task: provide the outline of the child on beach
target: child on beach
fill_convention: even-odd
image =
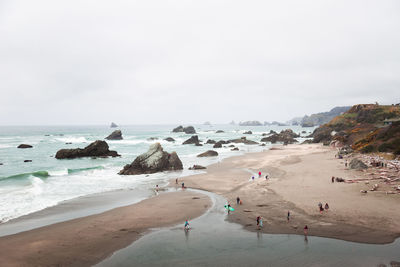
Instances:
[[[308,227],[309,226],[305,225],[304,230],[304,235],[307,236],[308,234]]]
[[[252,176],[252,180],[254,181],[254,176]]]
[[[186,220],[184,225],[184,229],[187,230],[189,229],[189,224],[188,220]]]
[[[290,218],[290,211],[288,211],[287,216],[287,222],[289,222]]]
[[[182,189],[186,188],[185,187],[183,182],[181,186],[182,186]]]
[[[329,207],[328,203],[326,203],[325,206],[325,210],[328,211]]]
[[[240,202],[240,200],[239,195],[236,199],[237,203],[238,206]]]
[[[261,171],[258,172],[259,178],[261,177]]]

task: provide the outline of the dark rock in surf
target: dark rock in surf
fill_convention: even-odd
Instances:
[[[105,139],[110,140],[121,140],[123,139],[121,130],[116,130],[114,131],[110,134],[110,135],[105,138]]]
[[[217,142],[214,140],[211,139],[207,140],[206,144],[214,144]]]
[[[118,173],[121,175],[130,175],[147,174],[165,171],[172,170],[183,170],[183,165],[176,152],[169,153],[164,151],[160,143],[156,143],[151,145],[149,149],[146,153],[140,155],[130,164],[125,165],[123,169]]]
[[[170,142],[175,142],[175,138],[174,140],[172,137],[168,137],[163,140]]]
[[[62,149],[58,151],[57,152],[55,157],[58,159],[70,159],[84,157],[110,157],[108,156],[114,157],[121,156],[115,151],[110,151],[109,148],[108,144],[104,141],[100,140],[98,140],[88,145],[88,146],[82,149],[81,148],[71,149]]]
[[[222,130],[217,130],[216,133],[224,133],[224,131]]]
[[[218,156],[218,153],[217,152],[212,150],[209,150],[205,152],[198,155],[196,156],[199,157],[209,157]]]
[[[213,148],[222,148],[222,142],[218,141],[220,142],[215,143],[213,146]]]
[[[247,131],[242,134],[252,134],[252,131]]]
[[[236,148],[232,148],[231,151],[239,151],[239,148],[235,147]]]
[[[174,132],[185,132],[187,134],[195,134],[196,132],[193,126],[183,127],[184,126],[179,126],[175,128],[171,131]]]
[[[16,148],[24,149],[28,148],[32,148],[33,146],[26,144],[21,144]]]
[[[32,162],[32,160],[24,160],[25,163],[30,162]]]
[[[184,145],[188,144],[192,144],[199,145],[199,141],[200,142],[197,135],[195,135],[191,137],[182,143]]]
[[[119,126],[115,123],[113,121],[110,126],[111,128],[115,128]]]
[[[199,165],[194,165],[191,167],[189,167],[189,170],[193,170],[206,169],[206,167]]]
[[[251,140],[246,139],[246,137],[242,137],[240,138],[227,141],[229,143],[242,143],[248,145],[254,145],[259,143]]]

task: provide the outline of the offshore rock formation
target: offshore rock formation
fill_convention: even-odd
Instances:
[[[199,146],[200,144],[200,142],[197,135],[193,136],[188,139],[182,143],[183,145],[190,144],[196,144],[194,145]]]
[[[105,138],[105,139],[110,140],[121,140],[123,139],[121,130],[116,130],[114,131],[110,134],[110,135]]]
[[[168,137],[163,140],[170,142],[175,142],[175,138],[174,140],[172,137]]]
[[[247,121],[243,122],[240,122],[239,125],[242,126],[262,126],[263,124],[261,122],[257,121]]]
[[[93,142],[83,149],[79,148],[75,149],[62,149],[58,151],[57,152],[55,158],[60,159],[70,159],[84,157],[106,157],[110,156],[112,157],[121,156],[115,151],[110,151],[109,148],[108,144],[104,141],[100,140],[96,140],[98,141]]]
[[[227,143],[242,143],[248,145],[255,145],[259,143],[251,140],[246,139],[246,137],[242,137],[238,139],[228,140]]]
[[[196,132],[193,126],[183,127],[184,126],[179,126],[175,128],[171,131],[176,133],[179,132],[185,132],[187,134],[195,134]]]
[[[156,143],[152,144],[147,152],[138,156],[131,164],[127,164],[119,173],[121,175],[130,175],[147,174],[165,171],[172,170],[183,170],[183,165],[176,152],[169,153],[164,151],[160,143]]]
[[[17,148],[23,149],[28,148],[32,148],[33,146],[26,144],[20,144]]]
[[[270,136],[262,138],[261,141],[262,142],[272,142],[270,143],[282,142],[285,144],[292,144],[298,141],[295,138],[299,137],[299,135],[295,133],[290,129],[285,129],[287,130],[283,130],[278,134],[279,133],[274,133]]]
[[[113,121],[110,126],[111,128],[115,128],[119,126],[115,123]]]

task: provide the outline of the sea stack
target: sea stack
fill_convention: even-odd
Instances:
[[[116,123],[112,122],[110,126],[110,128],[115,128],[119,126],[116,124]]]
[[[58,151],[57,152],[55,158],[60,159],[70,159],[84,157],[107,157],[109,156],[114,157],[121,156],[115,151],[110,151],[109,148],[108,144],[104,141],[100,140],[96,140],[98,141],[93,142],[83,149],[79,148],[73,149],[62,149]]]
[[[105,138],[105,139],[110,140],[121,140],[123,139],[121,130],[116,130],[114,131],[110,134],[110,135]]]
[[[147,152],[138,156],[131,164],[127,164],[119,173],[121,175],[129,175],[148,174],[165,171],[172,170],[183,170],[183,165],[176,152],[169,153],[164,151],[160,143],[156,143],[152,144]]]

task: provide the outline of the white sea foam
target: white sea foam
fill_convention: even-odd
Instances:
[[[61,137],[59,138],[54,138],[58,141],[64,142],[67,143],[85,143],[89,141],[84,137]]]

